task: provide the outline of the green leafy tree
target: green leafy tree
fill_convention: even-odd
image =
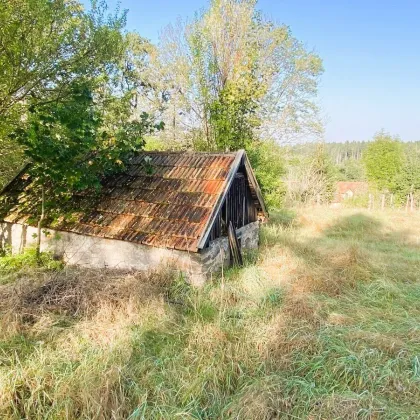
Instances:
[[[0,0],[0,151],[0,188],[11,178],[22,165],[24,156],[22,148],[17,143],[12,141],[8,134],[21,125],[28,113],[28,107],[36,104],[57,103],[73,93],[74,83],[79,83],[96,80],[104,75],[116,77],[121,71],[119,65],[126,50],[122,30],[125,23],[125,14],[108,15],[106,3],[94,0],[90,11],[86,12],[80,2],[75,0]]]
[[[396,178],[402,169],[404,162],[404,155],[402,145],[398,138],[392,136],[382,131],[375,135],[373,142],[369,143],[364,153],[363,159],[366,169],[366,174],[369,181],[377,188],[382,191],[388,190],[390,191],[394,191],[396,184]]]
[[[362,181],[366,179],[365,168],[361,160],[353,159],[355,158],[351,158],[342,161],[337,167],[339,172],[338,178],[343,181]]]
[[[401,204],[405,203],[408,195],[413,194],[414,199],[417,203],[420,199],[420,155],[419,151],[415,152],[411,154],[407,154],[403,165],[400,171],[395,178],[395,185],[394,190],[396,197],[396,201]]]
[[[0,80],[0,115],[4,117],[16,113],[16,107],[20,112],[25,111],[28,98],[39,103],[60,99],[70,93],[74,82],[81,79],[93,79],[105,71],[109,72],[123,53],[122,36],[121,30],[125,23],[125,15],[107,16],[105,3],[94,1],[90,12],[85,12],[80,2],[73,0],[13,0],[0,0],[0,66],[2,73]]]
[[[256,0],[211,0],[208,8],[189,23],[181,22],[164,30],[155,66],[166,84],[163,118],[166,123],[164,136],[174,143],[179,140],[185,146],[201,150],[237,150],[243,147],[252,156],[254,168],[263,187],[267,200],[277,206],[282,201],[284,194],[281,180],[284,170],[282,153],[275,155],[272,140],[280,144],[294,140],[301,136],[318,136],[322,130],[316,100],[318,80],[323,70],[321,59],[295,38],[287,26],[277,24],[261,15],[256,9]],[[273,163],[271,167],[263,153],[268,153]]]
[[[32,180],[33,195],[39,193],[38,252],[40,247],[41,228],[47,210],[59,211],[61,204],[70,199],[74,192],[90,189],[91,195],[100,190],[100,181],[103,176],[124,168],[124,161],[144,146],[144,135],[158,128],[149,118],[147,114],[143,114],[139,120],[128,120],[110,130],[106,123],[107,108],[99,107],[95,102],[90,84],[74,82],[65,98],[56,103],[50,102],[41,105],[37,103],[29,106],[27,122],[10,135],[14,141],[21,145],[27,158],[31,162],[29,170]],[[107,112],[114,115],[115,109]]]
[[[321,195],[324,202],[330,202],[334,196],[335,190],[335,184],[337,179],[338,173],[337,168],[333,164],[324,144],[320,142],[317,146],[315,153],[311,159],[310,164],[314,172],[314,174],[322,180],[322,191]]]
[[[251,146],[248,150],[248,155],[267,205],[269,209],[277,209],[281,207],[284,201],[286,190],[283,178],[286,172],[286,165],[283,151],[279,145],[273,141],[261,141],[259,142],[253,142]]]
[[[237,149],[248,143],[250,138],[271,139],[281,142],[294,140],[299,136],[318,135],[322,129],[315,100],[319,76],[322,72],[322,62],[317,55],[306,50],[285,25],[278,25],[262,16],[256,9],[256,2],[252,0],[212,0],[209,7],[192,22],[168,27],[162,36],[158,64],[159,70],[168,85],[165,118],[168,135],[173,126],[181,140],[194,133],[194,139],[199,132],[204,140],[200,142],[200,149],[205,144],[209,150],[220,149]]]
[[[213,102],[210,107],[210,121],[214,135],[215,147],[219,150],[228,151],[240,149],[250,149],[256,137],[254,133],[256,128],[260,126],[261,122],[256,113],[258,106],[255,93],[251,84],[247,86],[226,86],[220,94],[218,99]]]

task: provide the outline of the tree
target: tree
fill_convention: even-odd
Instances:
[[[241,86],[227,85],[220,94],[218,99],[214,100],[210,107],[209,121],[214,135],[214,147],[219,150],[227,151],[241,149],[250,149],[255,140],[254,129],[260,126],[261,122],[256,113],[258,106],[255,98],[253,98],[252,91],[248,86]]]
[[[361,161],[354,158],[345,159],[345,160],[337,166],[339,171],[339,176],[340,180],[345,181],[362,181],[366,178],[364,165]]]
[[[286,171],[286,164],[283,152],[278,144],[273,141],[255,141],[248,150],[248,156],[264,197],[266,204],[269,209],[277,209],[282,206],[286,193],[285,183],[282,178]]]
[[[397,137],[393,137],[389,134],[382,131],[375,135],[373,142],[369,143],[364,154],[363,160],[366,168],[367,179],[374,184],[376,188],[382,191],[388,190],[393,192],[396,186],[396,178],[402,168],[404,161],[404,156],[402,146],[398,138]]]
[[[29,169],[32,181],[32,195],[38,194],[40,210],[36,211],[38,215],[38,253],[40,248],[41,228],[47,210],[60,212],[61,205],[72,197],[75,192],[89,189],[93,195],[100,190],[100,181],[105,175],[124,169],[124,162],[144,145],[144,135],[158,127],[151,122],[147,114],[143,114],[140,120],[126,121],[112,129],[106,123],[108,113],[115,114],[114,109],[108,110],[95,102],[90,84],[74,82],[70,88],[67,97],[55,103],[51,102],[43,104],[30,105],[28,109],[28,119],[25,125],[11,134],[14,141],[21,145],[27,158],[31,163]]]
[[[124,168],[124,160],[144,146],[144,135],[162,127],[155,119],[139,109],[137,102],[138,93],[149,90],[142,77],[148,62],[149,44],[136,34],[122,32],[125,15],[106,16],[106,3],[93,2],[91,11],[85,12],[78,1],[16,0],[8,3],[0,13],[0,21],[4,24],[0,31],[0,46],[8,57],[4,60],[5,76],[0,85],[0,114],[6,122],[1,125],[1,140],[12,153],[15,145],[30,165],[32,195],[38,196],[39,205],[33,214],[38,215],[38,227],[40,231],[46,210],[50,215],[60,209],[61,204],[72,196],[74,192],[88,189],[93,192],[99,189],[101,178],[109,173]],[[14,3],[23,7],[14,9],[9,3]]]
[[[314,152],[307,156],[290,164],[287,180],[287,192],[289,201],[294,204],[298,203],[307,204],[318,202],[319,203],[329,203],[334,196],[335,188],[335,184],[337,177],[337,171],[331,161],[330,157],[326,151],[325,145],[321,143],[316,145]]]
[[[18,127],[26,117],[29,105],[41,104],[60,101],[70,94],[75,82],[94,80],[106,73],[110,74],[116,71],[125,49],[122,31],[125,21],[125,14],[108,16],[105,2],[93,1],[91,11],[86,12],[77,0],[0,0],[0,67],[1,71],[0,84],[0,187],[22,166],[23,150],[7,135]]]
[[[394,192],[396,196],[396,201],[401,204],[405,203],[409,194],[412,194],[412,198],[418,202],[420,199],[420,153],[417,149],[417,153],[415,152],[410,154],[406,153],[404,161],[400,171],[395,178],[395,183]]]
[[[172,125],[182,134],[200,133],[202,140],[200,144],[208,149],[236,149],[245,145],[251,137],[269,138],[285,142],[294,139],[300,135],[318,134],[321,130],[315,100],[318,78],[322,71],[322,62],[316,54],[306,51],[302,44],[293,37],[288,27],[277,25],[261,16],[255,9],[256,2],[252,0],[212,0],[209,8],[192,22],[168,27],[162,36],[159,54],[159,67],[169,87],[167,94],[167,128],[171,129],[171,121],[177,121]]]
[[[24,112],[27,99],[31,97],[31,103],[56,100],[66,96],[71,90],[74,82],[81,79],[93,79],[105,71],[109,72],[116,63],[123,52],[121,30],[125,22],[125,15],[106,16],[106,3],[93,1],[91,12],[86,13],[80,3],[75,0],[0,0],[0,66],[2,73],[0,80],[0,117],[9,117],[18,110]]]

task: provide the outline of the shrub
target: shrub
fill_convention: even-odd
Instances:
[[[61,269],[63,265],[62,261],[56,260],[50,252],[43,252],[38,255],[35,248],[31,248],[20,254],[12,254],[9,248],[5,250],[4,256],[0,257],[0,284],[6,283],[12,280],[14,276],[12,275],[26,269],[39,268],[50,270]]]

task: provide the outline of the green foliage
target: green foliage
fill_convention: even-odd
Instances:
[[[335,183],[337,179],[337,169],[333,164],[327,152],[323,143],[319,143],[317,147],[316,151],[312,159],[311,165],[313,169],[316,176],[322,179],[323,188],[322,197],[323,201],[330,202],[334,195],[335,191]]]
[[[143,144],[142,137],[154,128],[162,128],[162,124],[157,124],[145,113],[138,112],[136,100],[139,90],[148,90],[142,78],[144,70],[148,63],[150,44],[134,33],[123,34],[126,13],[108,15],[106,2],[93,1],[89,12],[77,1],[19,0],[11,2],[1,0],[0,14],[1,40],[3,51],[0,57],[2,76],[0,83],[0,145],[2,149],[0,156],[0,170],[4,165],[8,170],[0,174],[0,185],[14,174],[23,161],[24,154],[35,162],[33,173],[37,172],[37,178],[54,179],[62,178],[67,193],[72,187],[83,188],[93,183],[98,184],[93,175],[103,174],[129,150],[138,150]]]
[[[285,186],[282,178],[285,173],[285,161],[281,147],[277,145],[274,141],[261,141],[252,143],[249,147],[248,154],[250,161],[264,197],[266,203],[269,209],[281,208],[285,195]]]
[[[409,155],[406,155],[404,163],[400,171],[395,178],[395,185],[394,190],[397,202],[401,204],[406,203],[407,195],[412,193],[416,202],[420,199],[420,153],[418,150],[416,155],[415,152]]]
[[[21,271],[30,271],[34,269],[41,268],[47,270],[58,270],[62,268],[63,264],[61,261],[54,259],[52,254],[47,252],[43,252],[38,255],[35,249],[29,248],[22,253],[16,254],[12,254],[9,249],[4,250],[3,255],[0,255],[0,285],[8,283],[14,280]]]
[[[242,149],[248,149],[251,145],[255,138],[255,129],[260,125],[260,121],[256,113],[258,106],[257,100],[259,95],[252,88],[253,83],[251,81],[240,87],[228,85],[220,93],[218,99],[213,102],[210,107],[210,123],[214,132],[215,140],[215,145],[218,150],[227,151]]]
[[[211,0],[209,7],[197,16],[192,22],[169,27],[162,35],[158,68],[168,82],[165,88],[166,95],[163,104],[165,111],[166,125],[175,140],[187,142],[193,137],[193,145],[210,150],[235,150],[246,147],[255,138],[259,140],[273,139],[283,141],[302,135],[318,135],[321,130],[315,98],[317,91],[318,78],[323,71],[321,59],[295,38],[287,26],[278,24],[264,17],[256,9],[256,2],[252,0]]]
[[[23,147],[25,154],[31,163],[28,170],[32,178],[31,192],[34,197],[42,188],[46,193],[46,210],[57,210],[71,198],[74,192],[90,189],[92,194],[100,189],[100,181],[103,176],[123,169],[125,161],[144,145],[143,135],[160,127],[152,123],[147,114],[142,114],[139,120],[123,121],[113,129],[108,122],[113,119],[119,119],[119,114],[123,108],[120,106],[117,113],[114,106],[110,111],[107,107],[98,105],[88,84],[74,82],[67,96],[60,101],[29,106],[27,121],[10,136]],[[32,206],[37,200],[33,197],[31,202]],[[32,215],[40,213],[34,209]]]
[[[13,138],[24,147],[25,153],[31,162],[31,174],[40,185],[52,185],[57,193],[64,192],[69,193],[73,190],[81,190],[91,185],[92,181],[99,182],[95,176],[102,171],[104,166],[102,149],[106,149],[109,143],[106,135],[102,144],[97,144],[98,130],[101,124],[99,114],[95,109],[92,94],[88,86],[72,84],[72,91],[65,99],[58,103],[53,102],[43,105],[29,107],[28,121],[23,127],[18,129],[12,134]]]
[[[0,187],[12,178],[21,167],[24,161],[23,151],[19,144],[9,138],[9,134],[19,128],[24,121],[21,116],[27,114],[29,104],[42,104],[53,101],[57,103],[71,93],[75,83],[88,80],[93,80],[105,72],[114,73],[124,49],[121,30],[125,22],[125,15],[106,16],[106,3],[99,1],[93,2],[91,11],[87,13],[78,1],[18,0],[14,1],[0,0],[0,42],[2,49],[0,56],[1,79],[0,88]]]
[[[92,2],[92,10],[87,13],[78,1],[19,0],[13,1],[1,0],[0,14],[1,42],[3,52],[0,56],[0,66],[2,73],[0,84],[0,116],[14,116],[19,118],[26,108],[25,100],[29,97],[41,103],[48,97],[58,100],[66,95],[74,82],[87,79],[93,79],[105,71],[112,71],[123,51],[121,30],[125,23],[125,15],[106,16],[106,3],[99,1]]]
[[[145,144],[143,149],[146,151],[163,151],[167,150],[167,145],[158,137],[151,135],[149,136],[145,136]]]
[[[403,150],[402,146],[398,138],[396,138],[382,131],[375,135],[374,141],[368,144],[363,158],[366,168],[367,179],[374,184],[376,188],[382,191],[387,190],[394,191],[396,184],[396,177],[402,168],[404,159]]]
[[[23,166],[25,159],[22,147],[15,141],[12,141],[8,136],[11,130],[12,129],[3,122],[3,124],[0,123],[0,190],[12,179]]]
[[[363,162],[359,159],[350,158],[345,160],[337,166],[338,168],[338,176],[339,180],[344,181],[362,181],[366,179],[365,168]]]

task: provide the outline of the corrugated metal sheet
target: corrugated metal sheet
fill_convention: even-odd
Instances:
[[[83,214],[74,221],[64,223],[57,228],[81,234],[133,242],[153,246],[198,252],[198,242],[223,191],[228,173],[235,159],[236,153],[221,154],[209,153],[187,153],[145,152],[133,158],[127,166],[125,173],[117,175],[104,181],[101,197]],[[4,220],[16,222],[16,213],[12,210]],[[21,179],[19,188],[26,186],[28,181]],[[90,199],[85,194],[78,197],[85,201]],[[19,218],[24,218],[20,211]]]

